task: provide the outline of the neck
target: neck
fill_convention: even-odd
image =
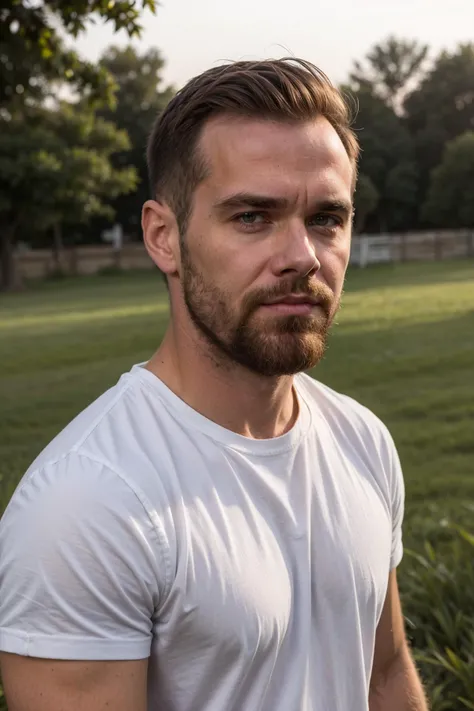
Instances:
[[[156,375],[179,397],[195,410],[216,423],[236,433],[255,439],[270,438],[280,436],[291,429],[298,415],[298,408],[293,389],[293,376],[283,376],[272,378],[261,376],[230,362],[218,362],[207,343],[192,329],[178,329],[171,323],[158,350],[147,364],[146,368]]]

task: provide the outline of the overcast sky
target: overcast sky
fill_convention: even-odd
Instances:
[[[156,17],[147,14],[143,16],[144,31],[140,40],[133,41],[139,48],[158,47],[166,60],[165,81],[180,86],[196,74],[225,60],[277,57],[290,54],[308,59],[319,65],[335,83],[346,79],[353,60],[362,57],[372,45],[391,34],[421,41],[430,45],[434,53],[443,48],[451,49],[459,42],[474,41],[474,0],[339,0],[182,0],[161,0]],[[123,45],[127,43],[126,34],[115,34],[108,27],[96,25],[79,39],[77,45],[81,53],[89,59],[96,60],[107,46],[113,43]]]

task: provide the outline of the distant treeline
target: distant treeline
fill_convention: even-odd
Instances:
[[[63,245],[99,241],[102,230],[113,222],[119,222],[128,238],[138,240],[141,205],[148,196],[145,156],[146,139],[155,116],[166,106],[176,89],[162,84],[163,59],[157,49],[140,53],[130,46],[124,49],[109,47],[96,66],[85,62],[65,46],[54,28],[53,17],[73,36],[81,30],[90,13],[100,12],[104,19],[135,34],[138,16],[137,2],[129,1],[129,16],[116,16],[100,0],[84,3],[43,1],[35,8],[24,0],[12,3],[7,12],[0,56],[0,285],[9,289],[16,285],[13,251],[20,241],[32,246],[53,246],[59,255]],[[416,42],[392,37],[375,46],[362,62],[355,62],[346,85],[341,87],[354,111],[354,126],[362,147],[356,196],[355,230],[367,232],[412,231],[416,229],[474,227],[474,43],[459,46],[455,51],[431,57],[427,47]],[[59,91],[68,84],[70,92]],[[58,96],[73,96],[67,101]]]

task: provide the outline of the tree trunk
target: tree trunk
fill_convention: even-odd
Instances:
[[[16,223],[0,223],[0,289],[4,291],[12,291],[21,288],[22,282],[15,260],[14,251],[14,244],[13,240],[16,227]]]
[[[63,252],[62,229],[60,223],[57,222],[53,224],[53,254],[54,270],[58,272],[62,271],[63,257]]]

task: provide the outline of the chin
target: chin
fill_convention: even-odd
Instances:
[[[297,374],[314,368],[324,356],[326,348],[326,339],[323,335],[319,336],[311,335],[307,337],[292,333],[265,340],[261,339],[259,343],[255,343],[253,348],[239,354],[238,360],[252,371],[268,377],[274,377]],[[296,337],[299,342],[294,342]]]

